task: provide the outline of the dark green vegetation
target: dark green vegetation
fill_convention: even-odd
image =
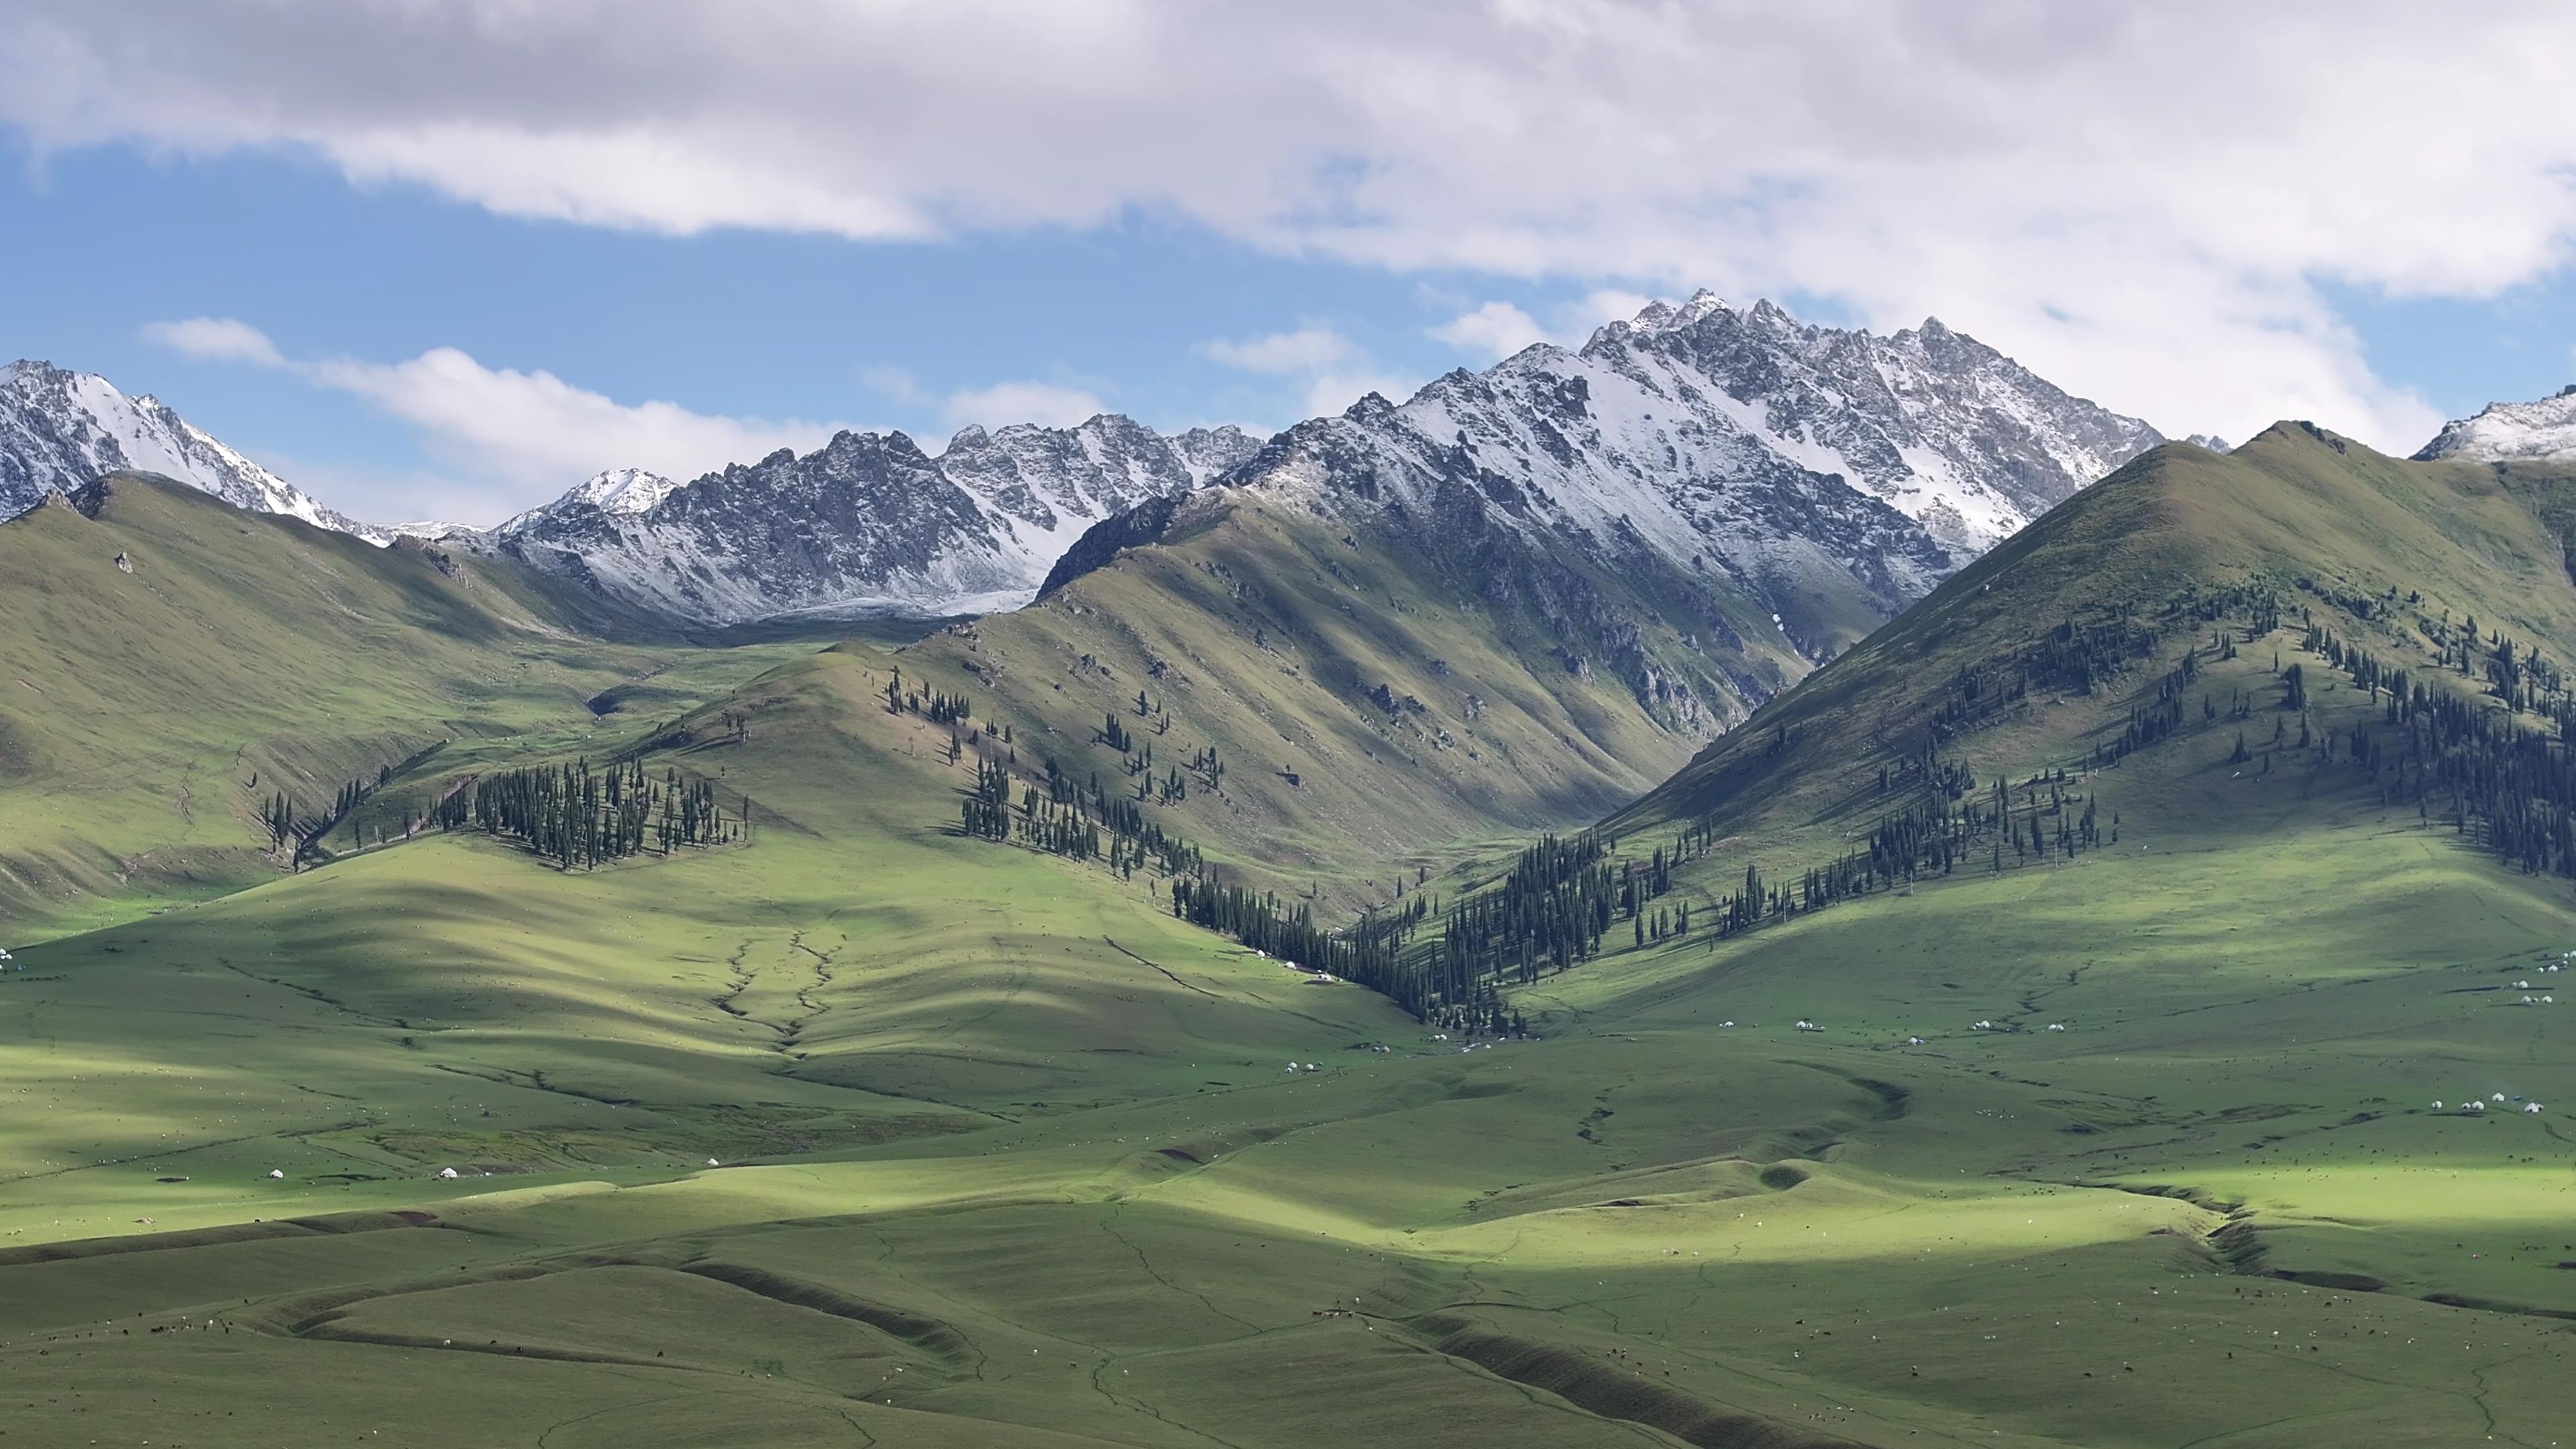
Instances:
[[[2543,473],[2388,461],[2330,435],[2283,426],[2229,456],[2159,449],[2081,496],[1769,706],[1592,832],[1547,783],[1441,800],[1460,751],[1398,753],[1396,733],[1352,732],[1311,665],[1228,653],[1188,538],[1129,553],[1032,611],[887,646],[596,644],[547,596],[479,578],[472,613],[406,555],[331,555],[345,610],[239,585],[309,654],[310,683],[122,683],[131,718],[11,708],[32,766],[0,798],[46,840],[161,839],[173,779],[221,780],[229,814],[192,840],[257,887],[146,915],[131,895],[64,896],[118,920],[20,950],[0,981],[0,1401],[12,1439],[193,1444],[2551,1445],[2576,1421],[2576,1071],[2559,1016],[2575,947],[2559,671],[2576,654],[2576,592]],[[749,842],[538,853],[476,826],[477,789],[704,787]],[[114,591],[154,576],[142,545],[247,541],[242,573],[284,573],[234,514],[143,491],[159,520],[39,518],[61,566],[107,525],[147,569],[51,575],[61,618],[137,606]],[[1562,669],[1516,718],[1509,757],[1608,789],[1625,723]],[[288,874],[229,751],[316,752],[297,818],[338,814]],[[1410,597],[1406,629],[1492,701],[1520,667],[1471,612]],[[46,697],[94,668],[67,625],[21,632],[12,660]],[[1543,710],[1592,702],[1603,734],[1546,751]],[[658,665],[652,702],[594,714],[583,702]],[[333,701],[316,741],[382,736],[376,749],[300,743],[298,698]],[[1253,725],[1331,743],[1332,757],[1268,754]],[[457,711],[465,683],[501,677],[488,712]]]

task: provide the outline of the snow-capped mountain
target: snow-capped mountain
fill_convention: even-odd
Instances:
[[[384,544],[391,535],[335,512],[191,424],[153,396],[128,397],[102,377],[24,360],[0,368],[0,517],[11,517],[37,505],[49,492],[72,492],[104,474],[124,468],[159,473],[249,510],[287,515]]]
[[[2555,395],[2533,402],[2491,404],[2473,417],[2447,423],[2431,441],[2415,455],[2416,460],[2455,459],[2486,462],[2546,460],[2576,458],[2576,385],[2571,385]]]
[[[604,471],[567,493],[565,499],[594,506],[607,514],[624,515],[646,513],[681,485],[674,480],[645,470],[629,467]]]
[[[391,539],[408,538],[435,541],[457,536],[475,536],[482,532],[469,525],[443,520],[418,520],[389,524],[367,526],[372,532],[380,533]]]
[[[1344,555],[1413,578],[1431,599],[1466,606],[1457,622],[1536,672],[1615,677],[1666,728],[1697,735],[1720,731],[1929,591],[1978,552],[2162,438],[2145,424],[2068,395],[1988,347],[1933,322],[1889,337],[1803,325],[1769,302],[1738,310],[1703,292],[1681,307],[1659,303],[1596,332],[1579,351],[1536,344],[1482,372],[1453,371],[1399,404],[1372,393],[1341,415],[1295,425],[1203,494],[1141,506],[1094,529],[1061,560],[1040,593],[1049,607],[1094,608],[1071,584],[1128,550],[1173,537],[1208,540],[1240,519],[1260,537],[1300,536],[1321,574],[1347,582]],[[1312,665],[1327,675],[1349,662],[1329,653]],[[1283,638],[1309,626],[1281,615]]]
[[[1769,594],[1813,588],[1830,572],[1860,582],[1880,614],[1894,613],[1974,555],[2162,438],[2148,425],[2068,395],[1991,349],[1934,321],[1889,337],[1803,325],[1769,301],[1738,311],[1705,291],[1680,307],[1662,303],[1599,330],[1578,352],[1539,343],[1481,373],[1451,372],[1398,406],[1372,394],[1340,417],[1314,420],[1283,433],[1225,482],[1437,517],[1441,498],[1480,497],[1522,534],[1600,551],[1634,546]]]
[[[1980,552],[2162,438],[2151,426],[2069,395],[1993,349],[1934,320],[1885,337],[1804,324],[1768,300],[1737,310],[1705,290],[1680,307],[1652,304],[1631,321],[1602,327],[1573,360],[1593,383],[1606,446],[1631,461],[1669,448],[1686,476],[1722,476],[1726,459],[1703,450],[1722,439],[1816,473],[1835,475],[1910,516],[1947,546]],[[1569,363],[1544,356],[1523,363],[1565,373]]]
[[[1602,328],[1580,351],[1537,345],[1484,371],[1440,377],[1401,406],[1373,397],[1343,416],[1303,423],[1264,447],[1238,428],[1199,429],[1169,437],[1114,414],[1071,427],[965,428],[934,456],[901,433],[845,433],[804,458],[785,452],[681,484],[633,469],[608,472],[485,535],[480,544],[580,579],[623,601],[705,622],[737,622],[786,613],[977,612],[1024,602],[1088,528],[1131,507],[1219,481],[1335,489],[1361,478],[1419,502],[1451,483],[1482,490],[1508,512],[1570,536],[1637,538],[1670,560],[1782,583],[1823,569],[1862,580],[1877,611],[1890,614],[1971,557],[2161,438],[2148,425],[2068,395],[1992,349],[1934,322],[1889,336],[1804,325],[1770,302],[1738,310],[1707,293]]]
[[[1239,428],[1194,429],[1170,438],[1119,415],[1101,415],[1069,430],[1025,425],[961,430],[935,458],[902,432],[844,432],[810,455],[784,451],[682,484],[636,469],[611,470],[482,536],[475,544],[581,580],[620,600],[703,622],[732,623],[794,613],[842,614],[979,612],[1025,602],[1060,555],[1092,524],[1150,498],[1184,493],[1248,459],[1259,444]]]

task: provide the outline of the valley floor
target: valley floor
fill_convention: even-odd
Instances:
[[[1171,920],[1146,891],[1056,860],[985,846],[968,889],[940,893],[964,846],[928,838],[869,860],[787,842],[566,878],[476,839],[435,840],[25,953],[1,986],[0,1393],[12,1442],[218,1445],[1175,1444],[2210,1445],[2557,1443],[2576,1418],[2576,1171],[2558,1104],[2576,1080],[2557,1009],[2520,1002],[2576,933],[2563,890],[2497,870],[2440,833],[2357,817],[2334,829],[2171,853],[2150,846],[1863,900],[1730,942],[1626,953],[1523,994],[1545,1037],[1460,1050],[1355,987],[1320,985]],[[2504,1094],[2478,1117],[2429,1106]]]

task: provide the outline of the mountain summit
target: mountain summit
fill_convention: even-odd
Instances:
[[[2576,458],[2576,384],[2550,397],[2525,403],[2493,403],[2471,418],[2449,422],[2414,456],[2418,460],[2456,459],[2483,462],[2554,460]]]
[[[383,544],[390,536],[332,510],[188,422],[153,396],[129,397],[100,375],[65,370],[45,362],[22,360],[0,368],[0,517],[12,517],[37,505],[50,493],[69,493],[112,471],[133,470],[161,474],[246,509],[289,516]]]
[[[1150,499],[1186,493],[1248,457],[1258,444],[1239,428],[1194,429],[1170,438],[1121,415],[1103,414],[1067,430],[1020,423],[992,431],[968,426],[934,457],[904,433],[844,431],[808,455],[786,450],[682,484],[630,467],[600,474],[553,502],[512,519],[472,544],[583,583],[619,600],[697,622],[733,623],[797,613],[843,615],[977,612],[1024,603],[1062,553],[1092,524]]]

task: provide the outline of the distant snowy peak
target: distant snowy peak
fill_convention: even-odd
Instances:
[[[1612,321],[1594,331],[1587,347],[1652,336],[1689,327],[1713,313],[1728,310],[1728,304],[1712,290],[1700,289],[1686,302],[1678,306],[1660,300],[1650,301],[1633,319]],[[1773,308],[1773,303],[1757,302],[1757,309]]]
[[[676,481],[646,470],[629,467],[604,471],[567,493],[564,499],[589,504],[608,514],[637,514],[647,512],[681,485]]]
[[[1739,310],[1704,290],[1682,305],[1652,304],[1634,319],[1599,329],[1578,355],[1710,426],[1722,423],[1780,457],[1845,480],[1912,517],[1952,547],[1980,552],[2162,438],[2152,427],[2064,392],[1994,349],[1935,320],[1886,336],[1805,324],[1768,299]]]
[[[375,530],[393,539],[412,538],[428,541],[436,541],[453,537],[479,535],[481,531],[469,525],[441,520],[420,520],[373,526]]]
[[[2489,462],[2576,459],[2576,384],[2550,397],[2525,403],[2493,403],[2471,418],[2449,422],[2415,457],[2419,460],[2454,459]]]
[[[1152,499],[1185,493],[1246,462],[1261,445],[1239,427],[1198,428],[1170,438],[1121,415],[1102,414],[1070,429],[1030,425],[962,429],[935,458],[901,432],[844,432],[810,455],[781,452],[682,483],[633,468],[602,473],[550,503],[506,522],[478,542],[582,581],[626,602],[715,624],[791,614],[936,614],[1010,607],[1029,598],[1055,562],[1093,523]]]
[[[125,469],[161,474],[248,510],[284,515],[384,544],[393,535],[338,514],[190,423],[152,396],[128,397],[102,377],[24,360],[0,368],[0,517],[13,516],[34,506],[52,491],[71,492],[104,474]]]
[[[1262,440],[1229,423],[1214,428],[1194,427],[1168,439],[1197,484],[1204,484],[1242,465],[1259,451]]]
[[[1885,618],[1919,597],[1969,559],[2162,439],[2152,427],[2067,394],[1993,349],[1934,320],[1888,337],[1808,325],[1766,300],[1740,310],[1704,291],[1679,306],[1661,301],[1596,331],[1579,351],[1535,344],[1480,373],[1450,372],[1399,404],[1372,393],[1338,417],[1312,420],[1282,434],[1224,481],[1417,530],[1474,528],[1485,539],[1517,538],[1529,558],[1589,556],[1613,572],[1630,560],[1741,589],[1790,617],[1815,598],[1859,598]]]
[[[2189,436],[2185,441],[2214,453],[2225,454],[2233,451],[2233,446],[2217,435],[2202,433]]]

